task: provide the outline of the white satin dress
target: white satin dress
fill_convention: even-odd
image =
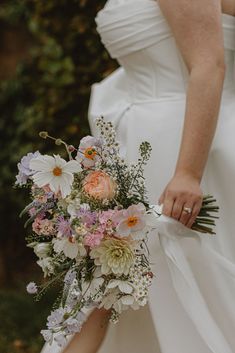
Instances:
[[[216,236],[208,236],[191,231],[180,223],[165,216],[160,216],[159,231],[151,234],[149,244],[155,277],[149,296],[149,304],[141,310],[125,312],[117,325],[111,324],[103,344],[98,353],[235,353],[235,152],[235,17],[221,13],[221,18],[224,34],[224,43],[226,59],[226,75],[218,124],[201,185],[204,193],[210,193],[215,196],[220,207],[220,218],[217,222]],[[92,85],[88,117],[92,133],[97,135],[94,119],[100,115],[114,123],[124,156],[130,161],[136,160],[140,142],[146,140],[152,144],[152,155],[145,172],[150,203],[156,203],[164,188],[173,174],[179,149],[184,118],[188,73],[171,31],[155,0],[109,0],[96,17],[97,29],[105,46],[112,57],[118,60],[120,67],[101,82]],[[56,353],[61,351],[54,344],[51,348],[46,345],[42,353]]]

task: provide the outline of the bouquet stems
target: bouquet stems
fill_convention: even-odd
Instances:
[[[193,230],[198,231],[203,233],[212,234],[210,235],[217,234],[212,230],[215,225],[215,219],[217,219],[220,217],[213,215],[213,213],[218,213],[219,209],[219,207],[214,203],[216,203],[216,199],[211,195],[205,195],[203,198],[202,206],[200,211],[192,227]]]

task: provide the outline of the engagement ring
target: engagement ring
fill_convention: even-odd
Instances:
[[[183,210],[184,211],[188,213],[189,214],[193,213],[192,212],[192,208],[188,207],[184,207]]]

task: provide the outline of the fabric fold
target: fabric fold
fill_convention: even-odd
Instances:
[[[180,239],[185,238],[193,238],[197,241],[202,253],[207,254],[210,265],[216,264],[216,266],[220,266],[222,270],[229,271],[231,278],[235,285],[235,265],[231,263],[225,258],[215,251],[210,249],[199,235],[200,234],[189,229],[177,221],[164,215],[160,215],[157,230],[160,240],[161,246],[165,254],[171,275],[174,287],[180,301],[184,307],[199,333],[207,345],[213,353],[234,353],[220,329],[217,325],[211,314],[206,302],[201,293],[196,280],[190,266],[189,259],[186,259],[185,253],[181,246]]]
[[[107,121],[111,121],[115,128],[119,121],[126,111],[130,108],[132,104],[129,98],[127,79],[123,68],[119,68],[116,70],[106,78],[99,83],[92,84],[91,90],[90,103],[89,105],[88,118],[91,129],[92,134],[97,135],[98,133],[95,123],[95,119],[98,117],[103,116]]]

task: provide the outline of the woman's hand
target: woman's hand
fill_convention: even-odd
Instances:
[[[200,187],[200,182],[194,177],[188,174],[175,175],[167,185],[164,191],[160,197],[158,203],[163,204],[163,208],[162,213],[167,216],[171,217],[179,221],[187,227],[191,228],[201,208],[202,204],[203,196],[202,191]],[[192,209],[192,213],[190,214],[183,210],[184,206]]]

